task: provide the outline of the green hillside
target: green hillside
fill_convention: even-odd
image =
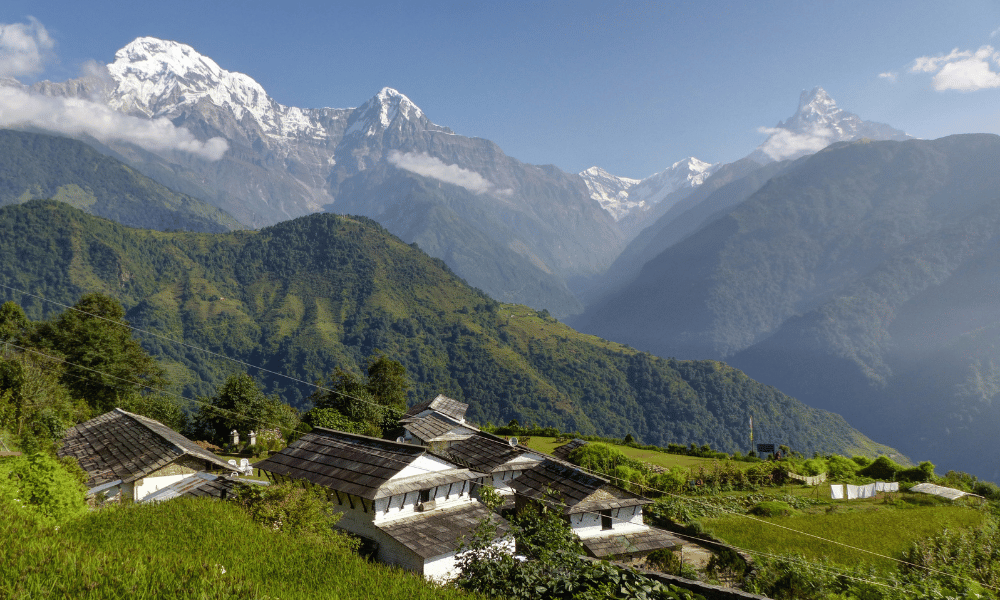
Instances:
[[[399,241],[372,220],[317,213],[262,230],[221,234],[169,233],[130,229],[52,201],[33,201],[23,205],[0,208],[0,283],[69,305],[86,292],[102,292],[120,299],[133,326],[164,336],[140,335],[140,342],[163,363],[176,387],[188,395],[208,395],[239,366],[196,348],[202,348],[310,382],[328,377],[337,366],[355,372],[378,349],[404,364],[413,381],[410,403],[443,393],[471,404],[470,419],[482,423],[536,423],[584,433],[621,437],[630,433],[646,443],[706,443],[719,450],[747,450],[747,419],[753,414],[757,439],[786,443],[798,450],[869,454],[892,451],[864,437],[835,414],[812,409],[720,362],[666,360],[572,330],[547,315],[519,305],[500,304],[460,280],[441,261]],[[311,390],[290,380],[253,372],[270,391],[278,391],[291,404],[303,407]],[[33,320],[61,312],[62,308],[2,287],[0,297],[20,303]],[[172,343],[165,338],[183,340],[188,346]]]
[[[0,205],[19,203],[32,199],[49,198],[65,202],[93,215],[108,218],[131,226],[160,230],[172,229],[193,231],[222,232],[244,227],[226,212],[189,196],[177,193],[155,182],[115,159],[103,155],[81,141],[35,133],[0,129]]]

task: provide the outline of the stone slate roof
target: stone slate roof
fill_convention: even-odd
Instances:
[[[118,480],[128,484],[183,458],[192,458],[206,461],[209,465],[230,471],[237,470],[232,465],[155,420],[117,408],[67,430],[58,453],[59,457],[71,456],[76,458],[79,464],[89,475],[86,485],[90,488]]]
[[[469,405],[450,398],[443,395],[440,395],[429,401],[415,405],[406,411],[401,420],[405,422],[426,410],[432,410],[459,421],[463,420]]]
[[[574,439],[567,443],[554,449],[551,454],[557,458],[565,461],[569,461],[569,454],[574,450],[579,447],[586,445],[588,442],[581,439]]]
[[[525,471],[510,482],[510,486],[517,494],[532,500],[560,502],[566,506],[564,514],[571,514],[648,504],[652,501],[611,485],[608,480],[598,476],[589,474],[573,466],[556,460],[547,459],[538,465]],[[548,491],[553,493],[555,497],[545,498]]]
[[[158,490],[142,499],[139,503],[156,502],[184,496],[201,497],[210,497],[223,499],[234,493],[236,486],[242,483],[267,486],[267,482],[263,482],[254,480],[225,477],[203,472],[199,472],[187,478]]]
[[[611,556],[622,556],[647,552],[663,548],[671,548],[680,546],[684,543],[676,537],[665,531],[653,528],[644,531],[587,538],[581,540],[588,554],[597,558],[603,558]]]
[[[479,522],[486,516],[498,524],[497,538],[508,535],[509,527],[504,519],[492,513],[484,506],[476,501],[458,507],[439,510],[394,520],[376,525],[380,529],[423,558],[427,559],[455,552],[462,542],[462,537],[469,539]]]
[[[418,419],[412,419],[407,421],[403,421],[403,427],[415,437],[425,442],[429,442],[438,438],[457,428],[463,428],[472,431],[477,431],[473,426],[459,423],[443,415],[432,414]]]
[[[411,485],[410,491],[483,476],[464,469],[453,469],[407,478],[387,484],[389,480],[429,450],[425,447],[401,443],[317,427],[281,451],[254,465],[261,470],[295,479],[304,479],[314,484],[371,500],[402,493],[402,488]]]
[[[502,465],[528,451],[524,446],[512,446],[506,441],[496,436],[483,432],[476,432],[475,434],[463,440],[440,452],[440,455],[446,459],[474,470],[486,473],[490,473]]]

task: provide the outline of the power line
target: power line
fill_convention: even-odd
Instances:
[[[353,400],[382,408],[388,408],[374,402],[352,396],[346,393],[331,389],[257,366],[159,334],[138,328],[98,315],[2,284],[0,287],[23,294],[99,319],[173,342],[191,349],[203,351],[208,354],[300,383],[349,398]],[[767,521],[748,515],[732,511],[687,497],[651,487],[641,483],[623,479],[619,480],[643,489],[702,505],[730,514],[742,517],[794,533],[920,569],[959,579],[971,580],[929,567],[919,565],[878,553]],[[8,342],[10,345],[25,351],[33,352],[51,359],[150,389],[175,396],[187,401],[210,406],[215,410],[243,417],[247,415],[223,409],[199,400],[193,400],[176,393],[151,387],[140,382],[126,380],[95,369],[73,364],[68,361]],[[575,465],[580,471],[604,478],[606,475]],[[303,434],[307,432],[294,428],[293,430]],[[984,586],[995,591],[994,587]]]

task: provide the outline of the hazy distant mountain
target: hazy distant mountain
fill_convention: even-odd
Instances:
[[[912,139],[909,135],[886,124],[863,120],[855,114],[843,111],[823,88],[817,87],[801,93],[797,111],[793,116],[771,128],[764,129],[770,136],[748,157],[762,164],[770,162],[792,159],[814,153],[836,142],[865,139],[880,140],[899,140]]]
[[[592,198],[613,216],[630,238],[693,192],[699,186],[720,166],[711,164],[689,157],[672,165],[665,170],[641,180],[631,179],[613,175],[596,166],[579,173],[584,180]]]
[[[1000,422],[1000,345],[1000,304],[996,296],[1000,266],[1000,136],[967,134],[930,141],[840,143],[789,165],[741,203],[647,262],[633,282],[593,306],[575,323],[579,328],[663,356],[723,358],[755,377],[813,405],[840,412],[867,433],[912,454],[988,474],[1000,458],[1000,448],[984,445]]]
[[[622,248],[625,240],[613,218],[593,201],[580,178],[549,167],[527,165],[509,157],[489,140],[464,137],[431,122],[421,109],[402,94],[387,87],[357,108],[300,108],[281,105],[248,75],[229,72],[185,44],[141,37],[118,51],[105,76],[59,83],[41,82],[32,91],[48,95],[97,98],[118,111],[144,118],[166,118],[203,140],[221,136],[230,146],[220,160],[212,162],[179,153],[152,153],[127,144],[108,143],[106,149],[160,182],[221,207],[253,228],[321,210],[362,214],[386,221],[393,231],[451,263],[456,272],[498,299],[522,302],[563,315],[582,308],[564,284],[567,278],[602,273]]]
[[[0,205],[20,203],[33,199],[54,199],[70,204],[93,215],[108,218],[133,227],[161,230],[171,229],[207,232],[220,232],[244,228],[232,216],[217,208],[189,196],[176,193],[151,180],[119,161],[102,154],[80,141],[31,132],[0,130]]]
[[[612,265],[603,275],[576,282],[575,291],[585,304],[590,304],[617,290],[635,278],[644,265],[665,250],[720,216],[758,190],[772,177],[780,173],[790,165],[790,160],[811,154],[831,143],[864,138],[878,140],[909,139],[909,135],[885,125],[863,120],[838,108],[832,98],[820,87],[801,93],[799,106],[795,114],[772,130],[768,139],[746,158],[724,165],[713,165],[703,171],[703,175],[691,180],[692,186],[681,188],[682,195],[662,203],[651,211],[643,229],[629,243]]]

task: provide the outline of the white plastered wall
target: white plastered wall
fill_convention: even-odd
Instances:
[[[175,483],[192,476],[189,472],[185,474],[169,475],[153,477],[147,477],[136,481],[134,487],[134,500],[138,501],[150,494]]]
[[[634,506],[617,509],[611,509],[612,529],[603,529],[601,516],[592,512],[574,514],[570,515],[570,522],[571,528],[576,535],[582,539],[587,538],[641,531],[649,528],[643,523],[641,506]]]

